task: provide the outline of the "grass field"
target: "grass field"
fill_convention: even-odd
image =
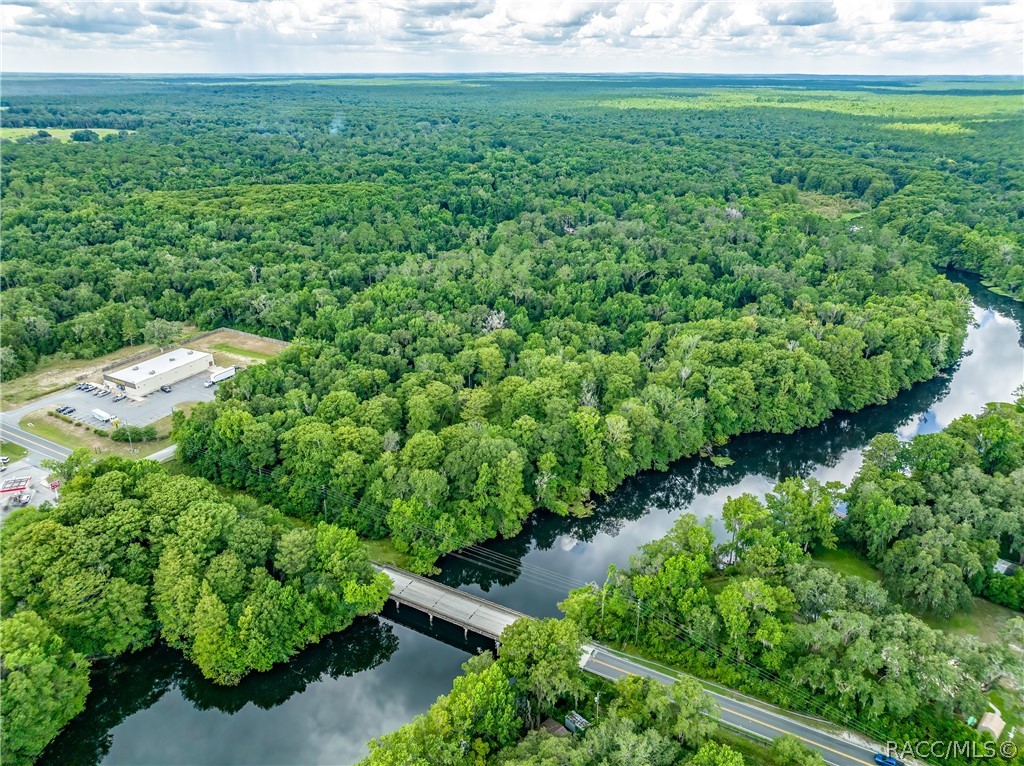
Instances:
[[[840,574],[847,576],[857,576],[870,581],[880,581],[881,577],[878,571],[858,552],[842,548],[832,550],[816,552],[813,557],[815,564],[827,567]]]
[[[890,130],[905,131],[939,135],[946,135],[969,134],[976,132],[957,123],[945,122],[916,122],[912,123],[902,122],[895,122],[893,123],[886,123],[881,126]]]
[[[216,343],[209,346],[212,350],[256,360],[267,360],[273,358],[276,354],[242,348],[238,346],[228,343]]]
[[[802,190],[799,194],[800,203],[808,209],[830,220],[843,220],[851,218],[868,211],[869,207],[859,200],[852,200],[837,196]]]
[[[930,615],[917,614],[924,622],[933,628],[960,635],[972,635],[983,641],[988,642],[996,639],[1004,623],[1018,614],[1011,610],[980,598],[974,598],[971,610],[958,613],[949,618],[942,618]],[[814,561],[817,565],[827,567],[845,576],[856,576],[872,581],[881,581],[881,575],[862,555],[849,549],[840,548],[835,550],[814,553]]]
[[[381,540],[362,540],[368,552],[371,560],[377,563],[384,564],[389,564],[399,568],[408,569],[410,560],[408,556],[397,551],[389,539]]]
[[[20,460],[27,456],[28,452],[24,447],[10,442],[5,442],[0,445],[0,455],[8,458],[13,462]]]
[[[985,642],[996,640],[1005,621],[1021,615],[1009,609],[980,598],[974,597],[971,610],[958,613],[949,618],[943,618],[932,616],[918,615],[926,623],[932,627],[950,633],[962,635],[972,635]]]
[[[777,108],[832,112],[869,117],[931,119],[943,118],[1012,117],[1021,114],[1021,98],[1016,95],[919,95],[910,100],[902,94],[883,94],[837,91],[800,91],[757,88],[753,89],[673,90],[662,95],[613,99],[597,102],[597,106],[628,110],[714,110],[736,108]]]
[[[86,448],[98,455],[118,455],[124,457],[143,458],[172,444],[167,432],[169,428],[169,418],[164,419],[165,423],[158,421],[157,426],[162,438],[153,441],[140,443],[135,445],[125,442],[118,442],[97,434],[87,425],[75,425],[51,416],[44,410],[37,410],[22,418],[18,425],[25,431],[70,449]]]
[[[16,140],[23,137],[35,135],[38,131],[43,130],[51,134],[54,140],[64,142],[69,142],[72,131],[81,129],[59,128],[19,127],[0,127],[0,139]],[[116,134],[121,131],[115,129],[101,128],[87,128],[102,137],[111,134]],[[125,131],[129,133],[133,133],[136,131]]]

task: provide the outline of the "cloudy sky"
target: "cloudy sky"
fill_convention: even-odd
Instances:
[[[780,72],[883,74],[1021,74],[1024,70],[1024,0],[933,1],[853,0],[786,2],[771,0],[713,0],[704,3],[669,0],[614,0],[603,2],[503,0],[2,0],[0,42],[1,70],[47,72],[442,72],[521,71],[602,72],[631,71],[756,73]]]

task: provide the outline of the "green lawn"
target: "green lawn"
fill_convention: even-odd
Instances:
[[[362,540],[366,548],[372,561],[382,564],[389,564],[399,568],[408,569],[410,560],[408,556],[397,551],[390,539],[386,538],[382,540]]]
[[[117,455],[134,459],[141,459],[172,444],[168,435],[153,441],[141,442],[134,445],[128,442],[118,442],[96,434],[91,426],[87,425],[76,426],[53,417],[40,410],[27,415],[19,421],[19,426],[28,433],[34,435],[70,449],[86,448],[98,455]],[[134,447],[139,452],[131,452]]]
[[[976,636],[980,641],[989,642],[995,640],[1006,621],[1020,615],[1012,610],[998,605],[981,598],[975,597],[970,611],[960,612],[947,619],[929,615],[918,615],[926,623],[932,627],[950,633]]]
[[[713,740],[726,745],[742,754],[745,763],[754,766],[760,766],[771,763],[768,759],[768,745],[758,739],[730,730],[722,725],[712,736]]]
[[[249,349],[242,348],[228,343],[217,343],[210,345],[212,349],[223,352],[258,360],[268,360],[274,358],[275,355],[261,352]]]
[[[19,445],[6,441],[2,444],[0,444],[0,455],[9,458],[12,462],[20,460],[27,456],[28,452],[25,448]]]
[[[813,557],[815,564],[827,567],[840,574],[847,576],[857,576],[870,581],[880,581],[881,577],[878,571],[858,552],[843,548],[816,552]]]
[[[33,413],[23,418],[19,423],[19,427],[27,433],[34,435],[70,449],[81,447],[92,447],[85,439],[79,439],[68,435],[57,423],[54,419],[43,413]],[[92,435],[91,430],[83,426],[81,430]]]
[[[980,598],[974,598],[972,608],[968,611],[958,613],[947,619],[934,616],[917,614],[924,622],[933,628],[956,634],[976,636],[979,640],[987,642],[996,639],[1003,624],[1018,614],[1013,611]],[[856,576],[872,581],[881,581],[880,573],[859,553],[849,549],[840,548],[835,550],[815,552],[813,559],[817,565],[827,567],[845,576]]]
[[[1000,687],[991,691],[987,696],[991,703],[1000,710],[1003,720],[1007,723],[1001,739],[1006,739],[1014,727],[1024,732],[1024,697],[1018,692],[1014,692]]]

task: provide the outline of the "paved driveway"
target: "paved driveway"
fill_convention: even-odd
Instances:
[[[0,414],[0,436],[29,450],[28,463],[37,467],[42,459],[62,459],[70,454],[70,450],[21,429],[18,424],[24,416],[40,410],[51,411],[63,406],[75,407],[75,412],[69,416],[93,427],[102,427],[101,423],[90,414],[95,408],[120,418],[123,425],[145,426],[172,414],[172,408],[187,402],[212,401],[217,387],[206,388],[203,384],[209,377],[206,371],[173,385],[171,393],[157,391],[139,399],[129,398],[114,403],[115,392],[101,398],[94,392],[84,392],[72,387],[37,399],[16,409]]]
[[[41,409],[52,410],[62,406],[70,406],[77,409],[71,416],[94,426],[101,424],[91,416],[92,409],[99,409],[120,418],[123,425],[145,426],[172,414],[172,408],[185,402],[208,401],[213,400],[216,387],[206,388],[203,384],[209,375],[204,372],[173,385],[171,393],[156,391],[138,400],[130,396],[119,402],[113,401],[118,392],[103,397],[97,396],[97,392],[88,392],[77,390],[73,387],[50,395],[9,413],[5,413],[5,420],[9,417],[16,424],[24,414]]]

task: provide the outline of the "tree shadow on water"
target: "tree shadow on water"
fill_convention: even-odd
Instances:
[[[97,664],[90,675],[91,690],[84,711],[72,721],[44,752],[38,763],[46,766],[99,764],[111,750],[114,729],[133,714],[151,707],[167,692],[176,689],[199,710],[213,709],[232,714],[251,704],[263,709],[272,709],[324,678],[336,679],[369,670],[387,662],[398,648],[399,642],[390,624],[377,618],[359,618],[344,632],[330,635],[296,655],[290,662],[277,665],[268,672],[251,674],[235,687],[219,686],[203,678],[198,669],[178,651],[161,644],[117,660]]]

